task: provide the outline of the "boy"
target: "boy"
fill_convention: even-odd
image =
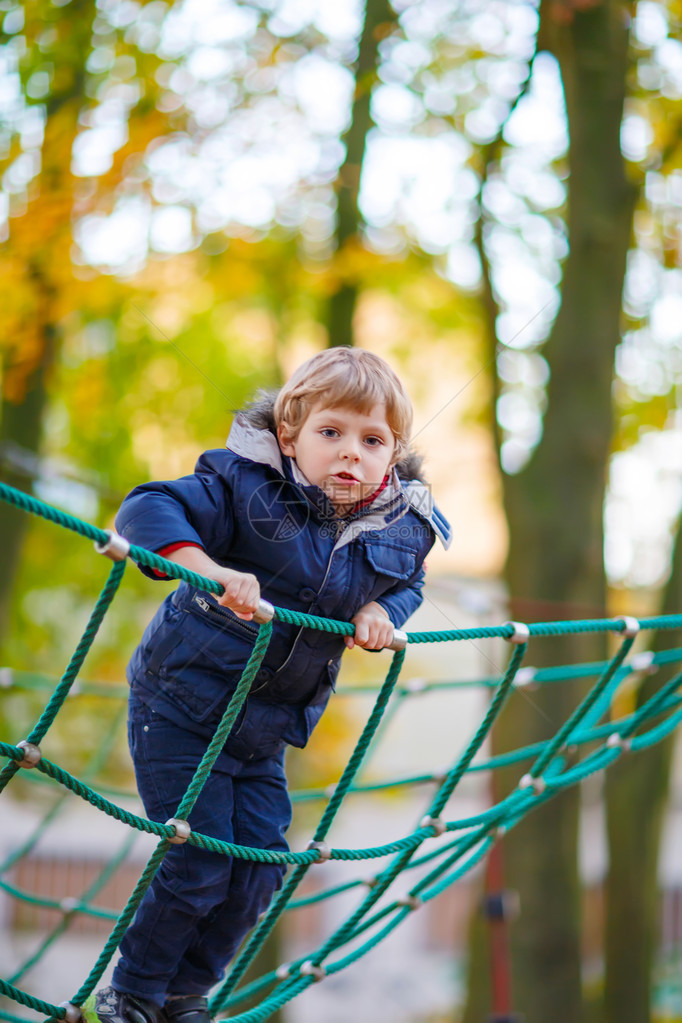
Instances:
[[[219,598],[183,582],[166,598],[145,631],[127,669],[130,683],[129,736],[139,792],[150,820],[171,819],[236,686],[257,634],[252,618],[261,594],[274,605],[355,623],[354,638],[275,623],[271,643],[233,729],[189,818],[192,829],[232,843],[283,851],[291,813],[283,767],[285,744],[303,747],[331,696],[344,644],[380,650],[420,604],[424,559],[437,536],[448,545],[450,528],[432,504],[408,448],[412,410],[400,381],[382,359],[361,349],[335,348],[318,354],[301,366],[273,400],[264,397],[237,416],[224,449],[202,454],[194,474],[178,480],[138,486],[124,501],[115,525],[131,541],[222,584],[224,591]],[[243,938],[282,883],[283,866],[230,859],[187,844],[171,845],[123,940],[111,987],[97,993],[96,1010],[104,1023],[210,1023],[206,994],[222,975]]]

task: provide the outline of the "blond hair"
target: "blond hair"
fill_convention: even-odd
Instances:
[[[362,349],[346,347],[334,347],[318,353],[300,366],[278,393],[273,410],[277,427],[283,426],[288,440],[295,440],[312,408],[320,402],[330,408],[347,407],[366,415],[377,403],[385,406],[386,420],[395,438],[394,463],[404,454],[409,444],[412,421],[412,406],[401,382],[389,365],[377,355]]]

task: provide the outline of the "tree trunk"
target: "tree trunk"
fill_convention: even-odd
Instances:
[[[25,390],[20,401],[10,401],[4,392],[0,406],[0,477],[6,484],[31,492],[32,480],[12,466],[3,457],[5,452],[18,445],[23,450],[34,454],[38,452],[42,435],[42,418],[46,403],[46,376],[54,348],[52,338],[49,334],[46,339],[43,359],[31,374],[25,384]],[[0,501],[0,535],[2,539],[0,546],[0,644],[6,634],[10,619],[12,591],[20,561],[22,548],[29,522],[29,515]],[[4,380],[12,373],[13,367],[6,364],[3,370]]]
[[[610,863],[606,883],[605,959],[604,1023],[649,1023],[651,1010],[652,979],[658,924],[658,865],[663,821],[668,794],[674,735],[632,758],[623,757],[608,771],[605,790]],[[670,580],[666,588],[662,614],[677,614],[682,606],[682,537],[678,528]],[[645,679],[640,688],[637,700],[638,707],[653,695],[671,675],[661,669],[656,675]],[[660,650],[679,645],[679,631],[658,632],[652,648]]]
[[[358,288],[352,268],[353,249],[360,246],[360,229],[362,220],[358,207],[359,187],[368,134],[374,123],[370,111],[371,93],[377,77],[380,43],[390,32],[396,23],[396,14],[388,0],[366,0],[365,16],[357,58],[354,66],[355,88],[350,124],[342,139],[347,152],[337,180],[337,214],[334,244],[336,264],[336,286],[329,298],[327,313],[329,346],[353,345],[353,318],[357,300]]]
[[[619,139],[626,82],[629,4],[616,0],[561,6],[562,20],[555,20],[559,7],[546,1],[541,4],[540,44],[557,56],[563,81],[570,138],[568,228],[570,252],[564,267],[561,307],[544,351],[551,370],[543,437],[531,460],[519,475],[503,477],[503,490],[510,531],[510,548],[506,572],[513,618],[534,619],[533,604],[545,600],[561,606],[560,618],[602,615],[606,605],[603,560],[602,508],[612,429],[611,392],[614,353],[619,337],[623,280],[636,190],[626,181]],[[511,930],[514,1007],[530,1023],[574,1023],[582,1018],[580,892],[577,859],[579,792],[577,788],[558,795],[504,838],[505,869],[509,886],[520,891],[522,914]],[[513,696],[492,735],[495,753],[546,739],[565,721],[581,695],[574,682]],[[536,666],[602,658],[606,648],[603,636],[590,635],[531,641],[528,660]],[[514,788],[521,772],[508,770],[500,777],[503,792]]]
[[[69,18],[56,19],[52,54],[59,69],[54,88],[46,103],[46,124],[41,156],[41,172],[32,186],[35,194],[24,217],[14,221],[7,246],[17,261],[23,261],[30,286],[31,303],[24,313],[18,336],[6,339],[2,370],[2,398],[0,402],[0,477],[8,484],[31,491],[32,479],[12,466],[8,456],[16,448],[35,456],[40,451],[43,417],[47,402],[47,381],[59,347],[60,332],[56,299],[64,278],[64,262],[68,262],[72,239],[71,223],[74,179],[71,172],[71,153],[85,96],[86,73],[85,69],[96,6],[93,0],[73,0]],[[29,519],[26,514],[0,502],[0,645],[8,627],[12,593]],[[44,225],[41,234],[27,227],[25,217]]]

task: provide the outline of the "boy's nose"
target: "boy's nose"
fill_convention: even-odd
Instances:
[[[341,457],[356,462],[360,460],[360,446],[356,441],[348,437],[342,447]]]

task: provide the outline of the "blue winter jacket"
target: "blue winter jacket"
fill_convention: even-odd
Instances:
[[[396,473],[370,505],[344,520],[337,519],[325,493],[305,480],[294,461],[281,455],[269,408],[255,405],[237,416],[225,449],[209,450],[200,457],[193,474],[174,481],[148,483],[134,489],[123,503],[116,520],[117,530],[134,544],[156,551],[181,541],[200,545],[218,564],[257,575],[263,597],[277,606],[347,621],[369,600],[380,603],[398,628],[422,602],[423,562],[437,535],[447,544],[450,528],[431,502],[428,488],[417,479],[400,481]],[[255,640],[258,626],[238,618],[208,593],[183,582],[164,600],[146,630],[128,665],[128,679],[140,698],[164,716],[206,737],[212,735],[238,682]],[[273,755],[286,743],[303,747],[329,700],[344,647],[343,637],[275,622],[270,645],[225,748],[242,760]]]

